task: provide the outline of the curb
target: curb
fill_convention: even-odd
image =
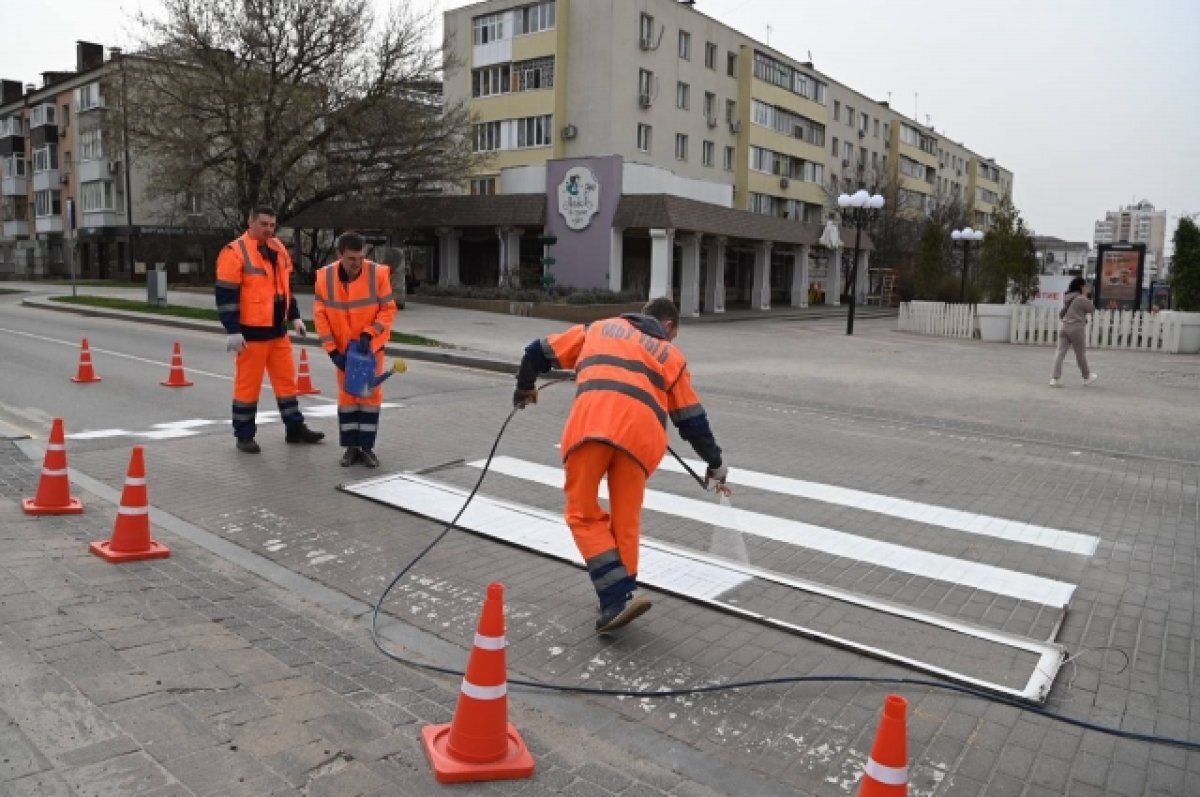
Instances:
[[[225,331],[218,322],[183,319],[174,317],[116,310],[65,305],[44,299],[31,297],[22,300],[21,305],[33,308],[70,313],[84,316],[127,321],[225,335]],[[491,372],[515,375],[519,368],[519,363],[485,356],[462,353],[442,348],[424,347],[389,343],[384,348],[385,353],[408,360],[429,362]],[[314,335],[304,339],[291,338],[294,345],[320,349]],[[558,379],[569,378],[574,372],[553,369],[547,376]]]

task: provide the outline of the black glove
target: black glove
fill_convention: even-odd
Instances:
[[[523,409],[529,404],[537,404],[538,391],[534,388],[530,389],[523,389],[518,387],[514,392],[513,397],[513,406],[519,409]]]
[[[334,365],[340,370],[344,372],[346,364],[346,359],[345,355],[335,350],[328,353]]]
[[[371,351],[372,336],[368,333],[362,333],[357,341],[360,349],[363,354],[369,354]]]

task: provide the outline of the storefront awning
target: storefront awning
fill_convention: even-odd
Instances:
[[[374,202],[354,200],[325,202],[308,208],[284,221],[283,226],[304,229],[347,230],[351,229],[390,230],[508,226],[541,228],[545,220],[546,198],[543,194],[510,194],[485,196],[455,195],[415,196],[384,202]]]

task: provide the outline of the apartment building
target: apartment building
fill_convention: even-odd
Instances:
[[[1144,199],[1139,202],[1105,213],[1105,219],[1095,222],[1093,245],[1128,242],[1145,244],[1146,248],[1146,280],[1157,278],[1159,269],[1164,265],[1164,255],[1167,225],[1166,210],[1159,210],[1149,201]]]
[[[148,190],[146,160],[130,156],[113,112],[119,103],[121,52],[88,42],[77,42],[75,71],[42,73],[42,86],[9,80],[0,81],[0,278],[61,277],[74,273],[83,278],[137,278],[148,269],[167,269],[174,279],[199,278],[219,247],[227,242],[229,232],[213,227],[194,198],[182,196],[176,202],[153,197]]]
[[[722,280],[707,274],[709,257],[724,257],[727,288],[754,307],[821,296],[836,303],[850,273],[829,265],[843,258],[817,245],[838,193],[865,187],[879,190],[894,179],[905,212],[926,213],[944,196],[958,195],[977,225],[986,228],[1000,196],[1011,189],[1012,172],[819,72],[810,62],[797,60],[701,13],[694,4],[669,0],[492,0],[445,12],[447,101],[467,101],[477,120],[474,131],[476,150],[490,155],[464,190],[476,195],[546,193],[548,228],[557,226],[558,187],[551,178],[580,163],[604,160],[605,181],[590,166],[603,211],[608,197],[614,206],[595,221],[606,226],[606,239],[578,255],[591,261],[569,274],[576,283],[629,288],[629,272],[662,272],[642,261],[668,260],[666,283],[676,293],[690,279],[679,261],[691,256],[681,239],[699,234],[704,285]],[[640,216],[626,210],[651,204],[650,196],[697,202],[711,215],[730,210],[792,223],[794,242],[742,239],[695,228],[682,235],[627,224]],[[746,227],[737,213],[723,217],[734,230]],[[708,243],[723,237],[721,254]],[[708,288],[699,304],[713,306]],[[651,290],[662,287],[651,275]],[[753,253],[768,243],[768,253]]]

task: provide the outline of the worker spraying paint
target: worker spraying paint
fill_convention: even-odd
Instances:
[[[649,610],[651,601],[637,593],[640,518],[647,478],[656,470],[667,449],[666,424],[668,417],[708,466],[703,482],[728,496],[727,469],[691,380],[684,355],[672,342],[678,334],[679,313],[669,298],[654,298],[640,312],[572,327],[564,332],[533,341],[525,349],[513,398],[514,406],[524,407],[537,401],[536,376],[555,367],[576,370],[577,393],[562,435],[561,447],[566,477],[565,516],[599,599],[601,613],[594,626],[600,634],[616,630]],[[598,501],[600,480],[607,479],[610,511],[605,513]]]

